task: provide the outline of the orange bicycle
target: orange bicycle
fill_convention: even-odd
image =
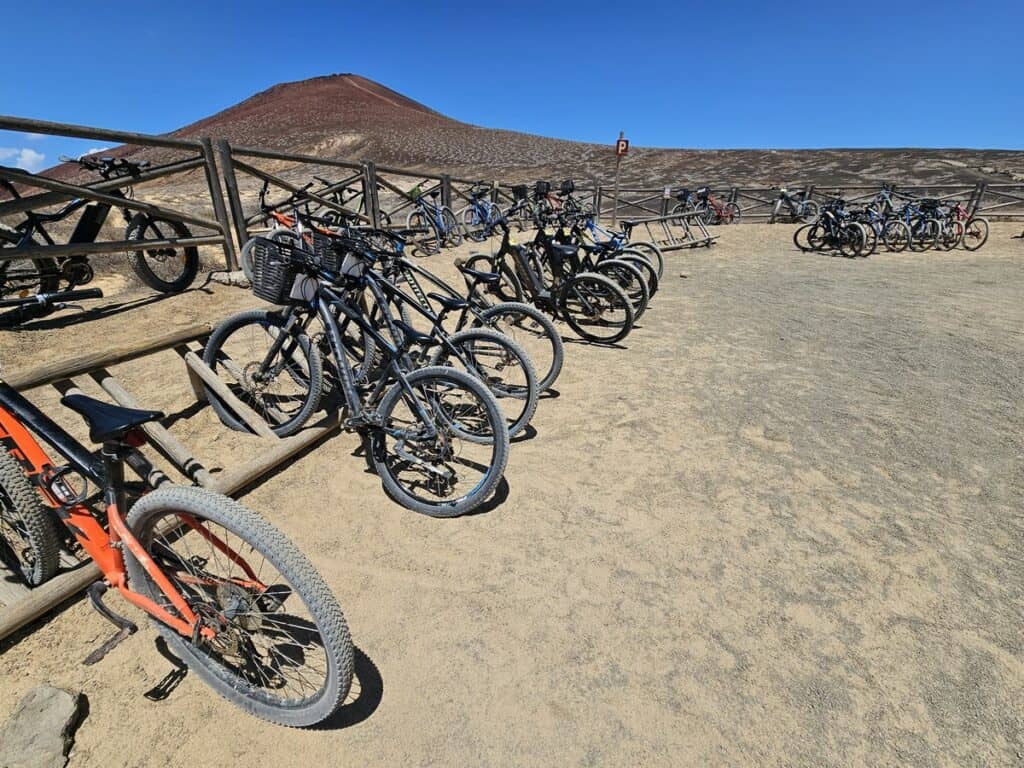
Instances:
[[[170,648],[219,694],[252,714],[278,724],[301,727],[322,722],[341,705],[352,683],[353,645],[339,604],[315,568],[281,532],[236,501],[204,489],[163,484],[154,491],[125,481],[124,465],[140,456],[133,450],[147,441],[141,425],[164,417],[161,412],[124,408],[78,394],[68,394],[60,402],[86,419],[92,441],[103,447],[94,454],[10,386],[0,382],[0,556],[33,587],[57,573],[60,550],[72,536],[103,573],[88,591],[93,606],[120,630],[85,660],[94,664],[137,628],[103,603],[104,592],[112,588],[151,617]],[[105,511],[90,509],[89,481],[102,490]],[[33,434],[55,448],[68,463],[56,467]],[[58,536],[58,519],[71,534]]]

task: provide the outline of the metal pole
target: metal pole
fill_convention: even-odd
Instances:
[[[217,150],[220,155],[223,174],[228,197],[228,202],[231,212],[239,245],[243,246],[248,241],[249,237],[245,214],[240,198],[237,179],[235,172],[233,158],[230,144],[225,138],[217,141]]]
[[[221,227],[223,238],[223,246],[226,267],[230,271],[237,269],[237,261],[230,223],[228,218],[215,157],[211,141],[207,136],[200,139],[205,163],[204,168],[209,191],[216,218]]]
[[[616,150],[616,163],[614,179],[614,197],[612,217],[612,224],[613,228],[617,226],[617,219],[619,203],[619,171],[621,163],[621,156]],[[624,139],[624,131],[620,131],[620,139]]]

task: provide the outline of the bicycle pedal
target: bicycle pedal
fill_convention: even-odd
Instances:
[[[104,658],[112,650],[125,639],[135,632],[136,629],[133,624],[131,628],[127,627],[121,629],[100,646],[94,650],[83,660],[83,664],[89,666],[96,664]]]
[[[97,612],[117,627],[119,631],[87,656],[83,663],[87,665],[92,665],[103,659],[112,649],[129,636],[137,631],[137,627],[133,622],[111,610],[102,600],[109,586],[104,581],[96,581],[89,587],[88,592],[90,603]]]

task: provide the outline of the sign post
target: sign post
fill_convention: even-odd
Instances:
[[[629,146],[629,142],[624,136],[624,132],[620,130],[620,135],[615,145],[616,161],[614,180],[614,200],[612,216],[612,226],[617,227],[617,215],[619,204],[619,170],[622,158],[627,154]]]

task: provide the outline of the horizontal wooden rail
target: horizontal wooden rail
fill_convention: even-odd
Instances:
[[[61,182],[45,177],[6,167],[0,167],[0,178],[29,185],[60,192],[67,192],[74,196],[109,204],[113,206],[142,211],[158,217],[179,220],[216,231],[222,231],[221,223],[164,206],[160,206],[136,200],[103,193],[88,187]]]
[[[212,331],[211,324],[204,323],[191,325],[154,337],[120,345],[113,345],[66,360],[55,361],[24,371],[5,376],[4,380],[15,389],[24,390],[66,379],[98,369],[108,367],[208,336]]]
[[[63,123],[0,115],[0,130],[7,130],[65,136],[78,138],[120,142],[147,146],[192,149],[201,149],[200,140],[104,129],[67,123]]]
[[[43,245],[33,244],[26,247],[0,249],[0,263],[13,259],[50,257],[54,258],[66,256],[99,254],[124,251],[132,251],[171,247],[181,248],[223,244],[225,237],[221,234],[183,238],[168,238],[156,240],[131,240],[82,243],[72,243],[61,245]]]
[[[114,179],[93,181],[82,185],[86,188],[101,192],[121,189],[127,186],[135,186],[168,176],[189,171],[205,165],[205,158],[197,157],[148,169],[136,176],[119,177]],[[0,217],[42,208],[70,199],[74,196],[71,192],[54,192],[50,191],[13,200],[0,204]]]

